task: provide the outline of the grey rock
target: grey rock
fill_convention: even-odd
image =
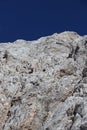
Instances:
[[[0,130],[86,130],[87,128],[87,36],[80,36],[75,32],[71,32],[67,31],[69,32],[65,32],[58,34],[56,33],[50,36],[45,37],[32,41],[18,40],[12,43],[4,43],[0,44]]]

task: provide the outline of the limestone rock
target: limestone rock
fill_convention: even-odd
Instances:
[[[58,34],[56,33],[50,36],[40,38],[40,39],[33,41],[18,40],[13,43],[6,43],[0,44],[0,130],[87,130],[87,36],[80,36],[75,32],[71,32],[67,31],[69,32],[65,32]]]

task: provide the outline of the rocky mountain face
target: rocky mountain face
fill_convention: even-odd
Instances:
[[[58,34],[54,34],[51,36],[44,37],[39,39],[35,41],[30,41],[18,40],[13,43],[6,43],[0,44],[0,130],[87,130],[87,36],[80,36],[74,32],[65,32]]]

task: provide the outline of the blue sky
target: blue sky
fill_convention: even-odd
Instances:
[[[0,42],[12,42],[18,39],[32,40],[37,39],[40,37],[50,35],[57,32],[58,33],[65,31],[75,31],[81,35],[83,35],[87,34],[87,0],[0,0]]]

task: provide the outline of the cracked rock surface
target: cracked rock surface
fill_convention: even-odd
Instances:
[[[80,36],[75,32],[71,32],[67,31],[59,34],[56,33],[50,36],[40,38],[40,39],[33,41],[18,40],[13,43],[4,43],[0,44],[0,130],[87,130],[87,36]]]

